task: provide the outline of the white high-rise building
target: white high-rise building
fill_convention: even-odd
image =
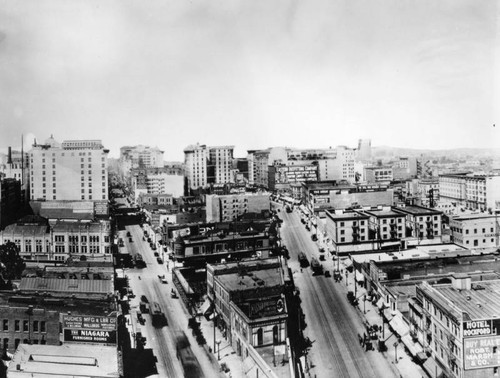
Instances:
[[[208,149],[206,145],[201,145],[198,144],[194,145],[190,145],[184,149],[185,159],[185,177],[187,181],[187,189],[196,189],[207,186],[207,173],[208,153]]]
[[[209,160],[208,179],[208,183],[220,184],[231,183],[231,173],[233,161],[233,156],[234,146],[219,146],[215,147],[209,147]]]
[[[225,146],[209,147],[197,144],[188,146],[184,149],[185,159],[185,177],[187,181],[187,189],[191,190],[205,187],[211,184],[224,184],[232,182],[233,178],[232,172],[233,166],[233,156],[234,146]]]
[[[317,160],[318,164],[318,176],[319,181],[341,180],[345,180],[351,183],[355,183],[355,171],[354,167],[355,157],[355,150],[344,146],[338,146],[333,150],[334,154],[326,158]]]
[[[163,155],[165,153],[156,147],[153,147],[141,145],[131,147],[131,146],[120,147],[120,159],[123,163],[121,164],[126,164],[126,162],[130,162],[132,168],[160,168],[164,166]]]
[[[108,200],[108,166],[107,159],[109,150],[103,148],[101,140],[70,140],[59,143],[51,137],[42,144],[34,144],[32,149],[29,153],[30,179],[30,197],[34,200],[55,201],[66,200],[70,201],[89,200]]]

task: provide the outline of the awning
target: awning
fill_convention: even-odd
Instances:
[[[386,307],[384,311],[383,312],[384,316],[387,321],[389,321],[394,317],[393,312],[390,308]]]
[[[404,344],[407,348],[412,356],[415,356],[419,353],[423,351],[423,349],[420,345],[420,344],[413,342],[413,341],[412,337],[408,334],[403,336],[402,335],[401,339]]]
[[[429,357],[423,365],[423,367],[432,378],[441,378],[443,375],[443,371],[438,365],[434,359],[435,358]]]
[[[203,304],[202,304],[198,310],[198,315],[205,315],[208,311],[210,308],[212,304],[210,300],[208,299],[207,298]]]
[[[350,267],[353,263],[352,264],[352,260],[348,259],[345,259],[343,262],[346,268]]]
[[[405,322],[400,316],[397,315],[393,317],[389,323],[390,325],[397,334],[402,337],[403,336],[409,333],[409,328],[407,324]]]
[[[365,279],[362,273],[361,273],[356,270],[355,273],[357,283],[358,282],[364,282]]]
[[[381,298],[377,301],[376,305],[378,309],[386,308],[390,307],[386,305],[383,298]]]

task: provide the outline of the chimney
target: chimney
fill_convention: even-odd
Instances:
[[[471,277],[466,274],[456,274],[452,275],[452,284],[453,288],[460,290],[471,290]]]
[[[10,145],[8,148],[8,153],[7,164],[11,165],[12,163],[12,153]]]

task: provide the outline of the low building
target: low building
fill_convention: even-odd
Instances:
[[[364,207],[391,206],[394,204],[394,194],[393,190],[384,185],[375,184],[369,185],[352,185],[342,181],[339,182],[331,181],[329,182],[311,182],[302,183],[302,201],[309,211],[318,214],[322,216],[327,209],[341,210],[359,206]]]
[[[372,167],[364,167],[364,180],[369,183],[389,182],[393,180],[393,168],[388,166],[376,166]]]
[[[21,219],[16,223],[8,226],[0,234],[0,243],[14,242],[19,249],[20,255],[28,264],[41,264],[67,261],[69,257],[80,260],[99,261],[111,261],[111,226],[109,220],[93,221],[57,221],[51,224],[45,218],[34,216],[28,216]]]
[[[219,262],[224,259],[239,259],[254,256],[268,257],[271,248],[270,237],[267,230],[257,230],[250,226],[245,230],[214,230],[209,232],[204,235],[190,236],[184,236],[178,235],[173,244],[173,256],[177,261],[182,262],[186,265],[203,265],[207,263]]]
[[[369,220],[370,238],[380,240],[378,241],[401,240],[405,235],[405,215],[393,210],[389,207],[384,207],[380,208],[362,211],[369,216]]]
[[[284,361],[288,360],[286,349],[288,312],[286,307],[285,294],[285,281],[280,258],[258,259],[236,263],[207,265],[207,293],[214,306],[218,326],[226,336],[238,356],[244,359],[250,356],[253,360],[254,367],[257,371],[255,376],[269,376],[265,371],[284,370],[289,374],[288,366],[281,364],[272,364],[272,359],[266,361],[265,356],[274,356],[276,361]]]
[[[12,353],[17,349],[20,344],[36,344],[59,345],[66,340],[62,325],[63,318],[69,315],[74,316],[112,319],[109,323],[116,325],[116,305],[113,299],[101,301],[72,297],[68,294],[64,297],[57,297],[48,291],[50,287],[38,287],[38,291],[7,293],[0,294],[0,338],[3,348]],[[59,280],[65,284],[69,281]]]
[[[121,362],[116,347],[91,345],[62,345],[58,346],[48,345],[33,345],[21,344],[14,354],[6,372],[8,377],[23,378],[44,376],[61,377],[75,377],[75,375],[98,378],[118,378],[122,376]]]
[[[495,251],[500,246],[499,241],[500,224],[497,216],[488,214],[472,214],[470,215],[460,215],[451,217],[449,223],[452,240],[455,243],[467,248],[472,248],[479,251]]]
[[[405,206],[394,208],[394,211],[404,214],[406,218],[405,222],[406,226],[406,237],[416,238],[417,240],[428,239],[433,239],[440,240],[442,233],[442,212],[432,209],[420,206]]]
[[[374,244],[374,239],[370,239],[369,230],[369,216],[360,212],[351,211],[335,213],[326,211],[325,230],[328,237],[332,242],[335,253],[340,255],[355,252],[371,250],[377,248]]]

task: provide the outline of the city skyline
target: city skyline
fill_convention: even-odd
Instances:
[[[498,9],[493,2],[479,4],[472,1],[424,1],[417,4],[386,1],[365,4],[318,1],[305,4],[290,2],[255,4],[240,2],[203,4],[195,2],[176,4],[128,2],[66,2],[56,0],[43,3],[28,1],[22,3],[6,0],[0,12],[0,134],[0,148],[21,146],[21,134],[33,133],[41,143],[53,133],[55,140],[82,139],[101,139],[112,157],[118,157],[120,146],[141,144],[155,146],[165,151],[165,160],[183,160],[182,148],[197,142],[208,145],[236,145],[235,156],[244,156],[246,150],[280,146],[300,148],[356,147],[358,139],[371,138],[372,145],[422,149],[491,148],[498,146],[498,86],[499,32]]]

